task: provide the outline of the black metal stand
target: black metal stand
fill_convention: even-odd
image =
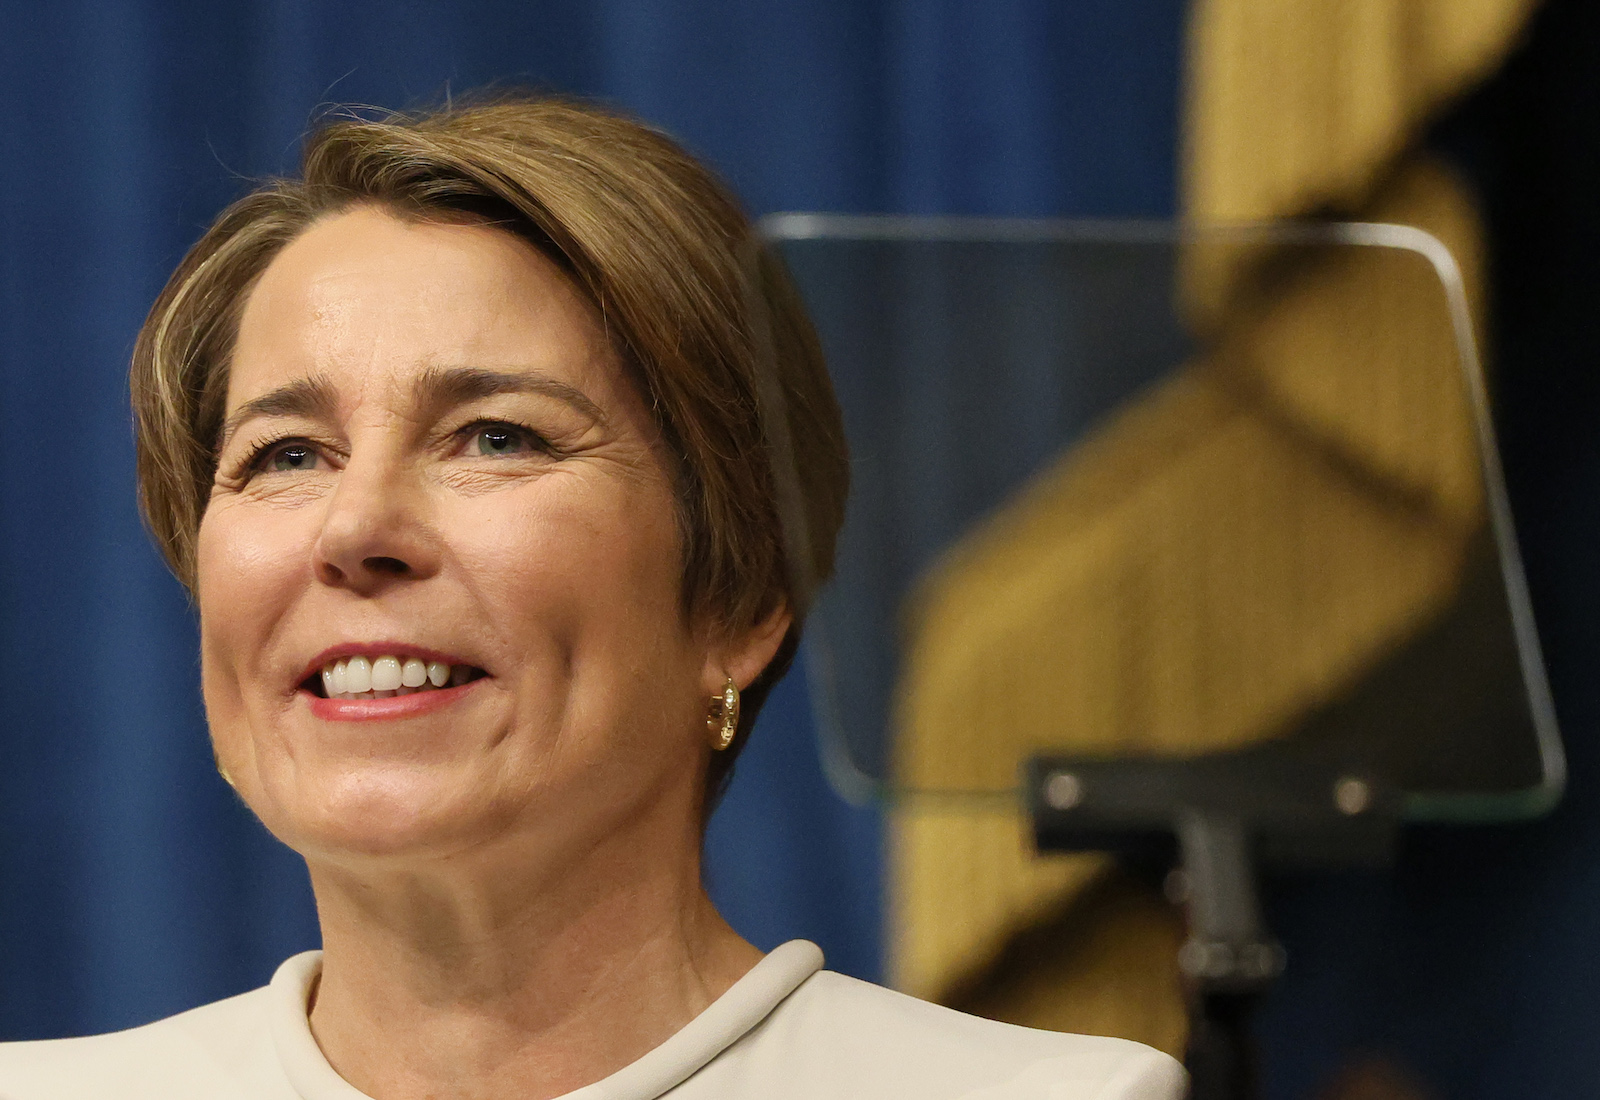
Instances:
[[[1389,862],[1400,817],[1400,794],[1370,770],[1344,761],[1320,761],[1270,748],[1187,760],[1095,760],[1041,757],[1029,763],[1026,779],[1036,843],[1040,851],[1102,850],[1170,860],[1188,916],[1189,934],[1177,960],[1189,991],[1191,1026],[1186,1061],[1191,1077],[1191,1100],[1253,1100],[1258,1094],[1257,1064],[1250,1029],[1251,1014],[1284,968],[1285,953],[1265,928],[1256,885],[1257,863],[1300,866],[1382,866]]]
[[[1250,1033],[1249,1020],[1260,997],[1256,995],[1209,994],[1191,1004],[1191,1030],[1185,1058],[1191,1081],[1190,1100],[1254,1100],[1259,1091],[1255,1049]]]
[[[1191,1100],[1253,1100],[1258,1091],[1255,1053],[1249,1027],[1250,1016],[1284,966],[1284,950],[1266,934],[1256,889],[1250,840],[1240,819],[1229,815],[1185,809],[1178,811],[1175,824],[1190,934],[1179,954],[1179,965],[1190,989],[1191,1032],[1186,1058],[1192,1079]]]

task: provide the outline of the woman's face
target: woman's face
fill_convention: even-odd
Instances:
[[[220,761],[246,801],[278,836],[311,858],[450,856],[495,843],[567,845],[673,803],[691,831],[694,794],[702,777],[708,699],[721,688],[724,657],[680,611],[681,557],[671,474],[650,413],[610,347],[597,314],[547,258],[508,233],[477,225],[413,223],[369,207],[320,220],[270,263],[244,307],[230,374],[218,474],[199,533],[197,570],[204,695]]]

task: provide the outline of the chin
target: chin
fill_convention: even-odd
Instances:
[[[504,833],[517,815],[515,810],[484,796],[484,784],[464,782],[466,777],[432,763],[426,766],[388,763],[349,769],[321,777],[297,776],[291,786],[280,793],[266,788],[257,799],[246,799],[270,831],[309,860],[325,860],[336,863],[346,860],[425,858],[454,855]]]

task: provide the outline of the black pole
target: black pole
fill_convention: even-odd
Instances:
[[[1257,897],[1252,842],[1248,828],[1235,816],[1184,809],[1175,820],[1190,935],[1178,959],[1190,989],[1190,1037],[1185,1061],[1191,1077],[1191,1100],[1258,1100],[1259,1086],[1250,1019],[1255,1005],[1283,968],[1283,951],[1266,932]]]
[[[1259,1090],[1256,1053],[1250,1030],[1250,1018],[1259,999],[1258,994],[1215,993],[1196,996],[1191,1001],[1190,1034],[1184,1061],[1191,1077],[1190,1100],[1256,1100]]]

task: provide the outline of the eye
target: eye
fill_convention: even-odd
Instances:
[[[485,423],[468,430],[467,454],[493,457],[512,456],[530,453],[542,449],[531,432],[525,428],[505,423]]]
[[[268,448],[260,456],[256,465],[261,471],[280,472],[302,472],[316,469],[321,459],[316,449],[304,441],[290,440]]]

